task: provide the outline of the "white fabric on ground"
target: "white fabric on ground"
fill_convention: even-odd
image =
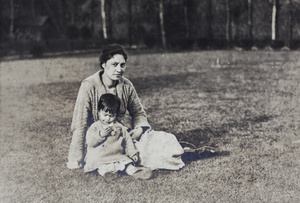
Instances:
[[[184,162],[182,161],[181,156],[184,152],[176,137],[172,134],[161,131],[157,131],[151,130],[142,135],[141,139],[137,142],[135,144],[136,149],[139,151],[140,161],[140,165],[151,168],[152,170],[159,169],[179,170],[181,168],[185,166]]]

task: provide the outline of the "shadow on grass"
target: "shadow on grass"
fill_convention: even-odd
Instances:
[[[257,124],[256,123],[266,122],[273,118],[272,116],[262,115],[261,116],[246,118],[238,122],[224,124],[218,128],[211,128],[207,127],[203,129],[198,129],[187,131],[183,133],[178,133],[177,138],[181,141],[185,141],[193,144],[196,148],[206,146],[216,147],[216,152],[205,151],[200,154],[196,152],[191,152],[185,153],[182,157],[183,162],[187,164],[191,163],[191,162],[203,159],[207,159],[215,157],[219,157],[230,156],[230,151],[218,151],[217,145],[214,143],[214,139],[217,138],[225,137],[233,127],[245,128],[249,125],[247,123]]]
[[[177,134],[177,138],[178,138],[180,142],[182,141],[190,143],[196,147],[197,148],[203,147],[204,146],[208,146],[216,148],[216,152],[206,151],[201,152],[203,153],[193,152],[186,152],[182,157],[182,159],[185,164],[189,164],[191,162],[203,159],[207,159],[215,157],[226,156],[230,156],[230,152],[228,151],[218,151],[217,145],[214,142],[214,138],[220,137],[224,137],[228,132],[227,130],[223,129],[216,129],[218,128],[213,129],[207,127],[203,129],[196,129]],[[185,145],[183,142],[182,146],[185,147]]]
[[[190,130],[182,133],[177,133],[176,136],[177,137],[179,141],[185,141],[191,143],[197,147],[198,148],[204,146],[209,146],[216,147],[215,143],[214,142],[214,138],[220,137],[224,137],[228,132],[228,130],[227,129],[217,128],[212,129],[214,128],[205,127],[207,128]]]
[[[228,151],[218,151],[213,153],[208,151],[206,151],[200,154],[196,153],[185,153],[182,157],[182,161],[187,165],[194,161],[198,161],[199,160],[212,158],[217,157],[225,157],[230,156],[230,152]]]

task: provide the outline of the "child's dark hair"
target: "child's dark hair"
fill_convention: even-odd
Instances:
[[[103,94],[100,98],[98,105],[98,109],[99,111],[102,110],[106,112],[113,113],[117,113],[115,114],[119,115],[120,107],[120,99],[116,96],[112,94],[106,93],[108,94]]]

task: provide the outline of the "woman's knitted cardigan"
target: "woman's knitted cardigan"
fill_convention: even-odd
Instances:
[[[99,120],[98,115],[98,102],[102,94],[106,94],[106,90],[100,78],[104,71],[98,71],[98,72],[89,77],[82,81],[78,94],[74,109],[72,122],[71,127],[72,139],[69,150],[68,162],[74,162],[83,163],[83,159],[85,150],[85,138],[86,132],[90,125],[95,122]],[[128,79],[121,77],[116,86],[116,91],[117,95],[121,101],[119,121],[125,126],[131,128],[142,126],[146,126],[150,127],[149,123],[148,123],[146,114],[140,101],[138,97],[135,89],[132,83]]]

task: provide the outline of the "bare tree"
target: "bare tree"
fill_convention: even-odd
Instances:
[[[128,8],[129,22],[128,29],[129,43],[131,47],[132,44],[132,29],[133,25],[132,10],[132,0],[128,0]]]
[[[107,33],[106,20],[105,5],[105,0],[100,0],[101,2],[101,14],[102,22],[103,38],[106,39],[107,39]]]
[[[248,20],[248,36],[251,43],[253,39],[253,7],[252,0],[248,0],[248,14],[247,12]]]
[[[184,19],[184,20],[186,28],[185,36],[187,40],[190,36],[190,28],[188,16],[188,12],[187,3],[185,2],[183,2]]]
[[[90,26],[91,35],[93,36],[94,32],[94,27],[95,21],[94,23],[95,19],[95,8],[96,4],[95,0],[92,0],[91,5],[90,21],[90,23],[91,21]]]
[[[272,41],[275,41],[277,36],[277,10],[278,0],[273,0],[272,11],[272,20],[271,27],[272,33],[271,37]]]
[[[294,24],[293,11],[293,5],[292,0],[288,0],[286,3],[286,18],[287,24],[286,22],[287,26],[286,30],[287,36],[285,41],[285,45],[288,47],[291,47],[291,43],[293,39],[293,28]]]
[[[161,33],[162,46],[165,50],[166,48],[166,38],[165,34],[164,21],[164,0],[159,0],[159,18]]]
[[[107,11],[106,20],[107,24],[106,22],[107,30],[107,36],[110,37],[113,35],[113,25],[112,18],[113,20],[112,15],[113,17],[114,13],[112,13],[113,3],[115,3],[111,0],[107,1],[106,0],[106,5]]]
[[[63,30],[60,25],[57,21],[55,17],[56,16],[53,12],[51,6],[49,5],[49,1],[43,0],[42,1],[45,6],[47,11],[50,15],[52,17],[52,21],[56,29],[60,36],[64,35],[63,34]]]
[[[14,0],[10,0],[10,24],[9,35],[10,39],[13,39],[14,37],[14,31],[13,33],[14,29],[14,20],[15,22],[14,13]]]
[[[56,6],[57,5],[58,12],[58,16],[57,14],[59,24],[61,28],[65,27],[63,26],[65,23],[65,16],[64,9],[62,3],[62,1],[60,0],[55,1],[57,2]]]
[[[67,0],[67,4],[68,10],[67,8],[69,15],[69,22],[70,24],[74,24],[75,20],[75,11],[74,0]]]
[[[228,43],[231,42],[232,38],[231,22],[231,15],[230,0],[225,0],[226,8],[226,39]]]
[[[32,16],[35,16],[36,15],[35,8],[35,0],[31,0],[31,10]]]
[[[212,0],[208,0],[207,3],[207,13],[206,17],[207,25],[207,39],[211,40],[213,36],[212,29],[213,14],[212,13]]]

